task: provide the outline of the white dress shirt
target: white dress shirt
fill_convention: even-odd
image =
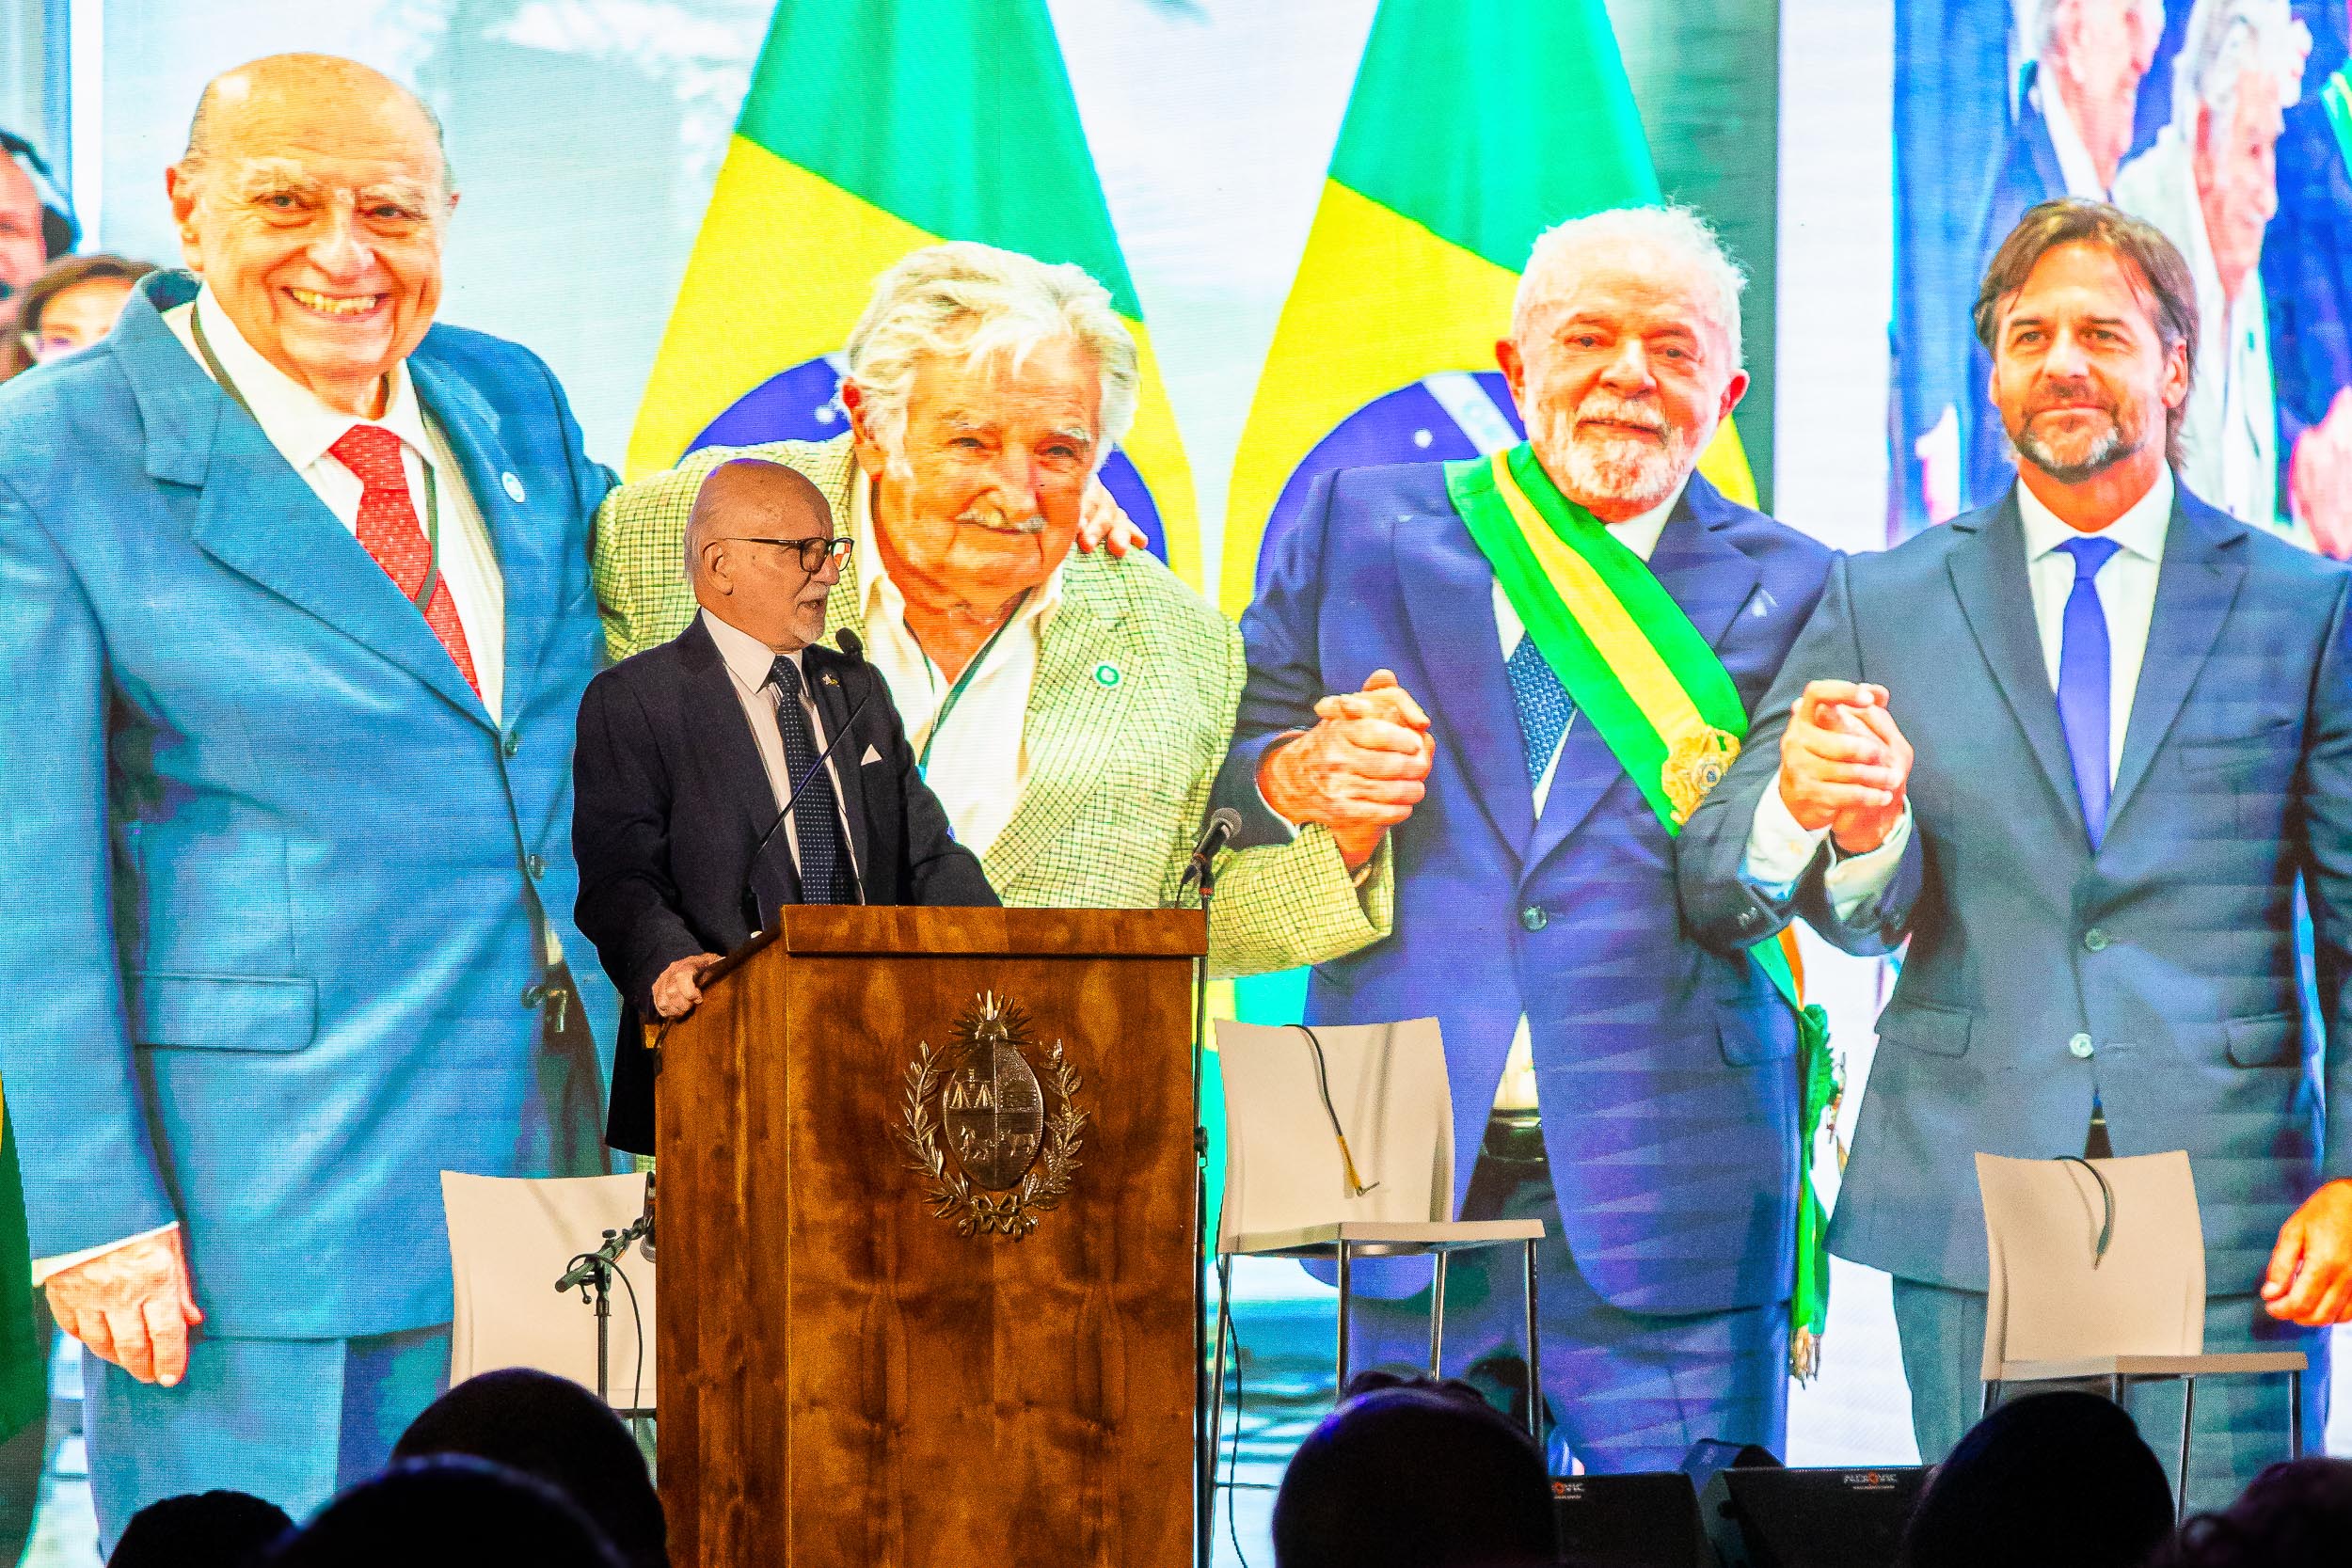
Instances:
[[[705,627],[719,649],[755,742],[778,813],[784,811],[793,783],[786,757],[776,705],[782,700],[779,689],[769,681],[777,653],[764,642],[705,610],[699,611]],[[798,700],[809,725],[812,742],[821,752],[826,743],[823,721],[808,682],[801,649],[781,655],[802,673]],[[832,782],[845,851],[849,854],[853,878],[862,881],[842,796],[840,758],[827,753],[822,763]],[[782,833],[797,873],[799,865],[796,816],[786,816]],[[863,757],[850,759],[851,766],[863,766]]]
[[[354,425],[379,424],[399,437],[407,484],[420,529],[425,524],[428,478],[439,500],[438,564],[465,636],[485,706],[494,723],[501,722],[503,665],[503,581],[487,529],[453,452],[422,410],[405,361],[391,371],[386,410],[379,420],[364,420],[332,407],[274,366],[247,342],[207,285],[196,300],[165,312],[163,319],[202,368],[191,319],[200,309],[206,341],[270,441],[348,531],[357,534],[363,483],[327,451]]]
[[[212,373],[195,341],[192,318],[201,309],[205,340],[267,437],[355,538],[363,483],[326,450],[356,424],[378,423],[401,438],[404,467],[421,529],[427,474],[438,484],[440,532],[438,563],[464,632],[484,703],[494,723],[500,722],[503,662],[503,584],[488,534],[457,463],[421,409],[405,362],[391,372],[386,411],[379,420],[363,420],[331,407],[273,365],[249,344],[206,284],[195,301],[167,310],[162,318],[202,370]],[[33,1260],[34,1284],[117,1248],[178,1229],[176,1223],[86,1250]],[[552,962],[562,953],[550,927],[547,938]]]
[[[1532,1036],[1528,1019],[1523,1013],[1518,1019],[1494,1101],[1495,1110],[1524,1113],[1538,1108],[1535,1072],[1532,1057]],[[1662,531],[1687,484],[1687,477],[1662,503],[1624,522],[1605,525],[1611,535],[1647,563]],[[1524,625],[1497,579],[1491,592],[1502,659],[1507,663],[1526,636]],[[1569,728],[1578,721],[1581,715],[1573,713],[1534,788],[1534,816],[1539,819],[1543,812]]]
[[[2108,631],[2110,673],[2108,770],[2112,784],[2120,761],[2144,657],[2175,490],[2169,467],[2140,499],[2098,534],[2121,546],[2093,576]],[[2065,607],[2075,580],[2075,562],[2059,546],[2081,534],[2055,515],[2022,482],[2015,488],[2022,522],[2033,613],[2054,701],[2058,682]],[[1804,873],[1830,832],[1799,828],[1775,785],[1765,790],[1757,804],[1745,861],[1746,879],[1777,897],[1786,897]],[[1826,888],[1836,913],[1843,919],[1888,885],[1910,836],[1912,818],[1909,809],[1884,844],[1867,854],[1840,858],[1826,874]],[[1905,693],[1889,693],[1892,703],[1905,702]]]
[[[925,652],[907,624],[905,594],[891,578],[879,546],[871,506],[872,482],[862,470],[850,480],[850,504],[856,580],[866,633],[866,657],[882,675],[918,758],[930,748],[924,774],[964,847],[982,857],[1009,822],[1028,782],[1030,761],[1025,743],[1025,721],[1046,630],[1062,599],[1063,569],[1060,565],[1027,597],[997,637],[977,655],[962,690],[941,724],[941,713],[955,684]]]
[[[2064,100],[2045,66],[2038,69],[2030,95],[2041,113],[2069,196],[2099,201],[2108,200],[2108,191]]]

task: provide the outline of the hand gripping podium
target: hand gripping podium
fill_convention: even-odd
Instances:
[[[1206,947],[1199,911],[798,907],[704,981],[705,1001],[662,1038],[658,1057],[660,1481],[679,1568],[857,1563],[887,1568],[1028,1562],[1179,1568],[1193,1547],[1195,1196],[1190,1040],[1192,958]]]

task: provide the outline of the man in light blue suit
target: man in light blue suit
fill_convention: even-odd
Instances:
[[[1691,817],[1679,864],[1686,919],[1712,940],[1750,937],[1801,915],[1849,952],[1909,951],[1890,1001],[1829,1238],[1836,1254],[1889,1272],[1921,1458],[1940,1461],[1978,1414],[1989,1264],[1973,1155],[2046,1158],[2189,1152],[2206,1240],[2207,1350],[2300,1349],[2312,1357],[2307,1431],[2323,1431],[2328,1337],[2352,1302],[2352,1022],[2344,987],[2352,943],[2352,573],[2233,520],[2190,494],[2172,474],[2197,342],[2197,300],[2185,261],[2160,231],[2105,204],[2067,199],[2035,207],[1995,254],[1979,295],[1977,325],[1994,357],[1993,395],[2023,462],[2009,496],[1892,550],[1840,563],[1728,777]],[[2191,1508],[2218,1507],[2287,1447],[2289,1412],[2278,1384],[2230,1378],[2200,1389]],[[2293,912],[2299,883],[2317,940],[2318,1012],[2305,1011]],[[2148,1408],[2152,1435],[2179,1419]]]
[[[246,66],[209,87],[168,190],[191,268],[150,279],[105,343],[0,390],[0,723],[8,809],[0,835],[0,970],[19,981],[0,1022],[0,1065],[23,1153],[34,1255],[61,1326],[87,1347],[87,1433],[103,1536],[156,1497],[218,1486],[257,1492],[298,1515],[375,1466],[446,1377],[452,1292],[438,1171],[531,1177],[601,1169],[599,1038],[615,1009],[602,983],[574,984],[569,778],[574,714],[599,655],[586,527],[612,477],[591,463],[548,368],[516,345],[432,323],[452,196],[436,123],[411,94],[350,61],[286,55]]]
[[[1539,647],[1451,494],[1445,464],[1336,470],[1318,481],[1297,519],[1265,539],[1253,604],[1242,620],[1250,670],[1219,794],[1263,837],[1322,820],[1341,838],[1387,831],[1396,883],[1393,936],[1316,968],[1307,996],[1309,1023],[1439,1018],[1454,1106],[1455,1192],[1464,1218],[1541,1217],[1541,1367],[1559,1441],[1594,1471],[1673,1469],[1698,1438],[1784,1444],[1799,1104],[1794,1016],[1737,944],[1711,953],[1687,938],[1677,905],[1674,838]],[[1824,546],[1728,499],[1693,469],[1741,393],[1738,273],[1702,223],[1684,210],[1633,210],[1572,220],[1537,241],[1500,356],[1544,482],[1597,520],[1633,572],[1637,556],[1722,663],[1744,707],[1760,698],[1820,591],[1832,555]],[[1487,1360],[1497,1392],[1511,1390],[1523,1343],[1514,1270],[1470,1254],[1449,1267],[1447,1348],[1456,1370]],[[1364,1296],[1420,1299],[1362,1309],[1367,1363],[1424,1357],[1428,1270],[1424,1265],[1366,1265],[1356,1275]],[[1341,714],[1362,729],[1371,783],[1340,794],[1324,786]],[[1422,784],[1419,721],[1436,746]]]

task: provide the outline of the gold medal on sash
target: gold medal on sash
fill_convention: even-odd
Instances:
[[[1704,726],[1683,732],[1671,745],[1661,770],[1661,785],[1673,807],[1673,817],[1676,827],[1683,825],[1708,793],[1721,782],[1740,752],[1740,740],[1721,728]]]

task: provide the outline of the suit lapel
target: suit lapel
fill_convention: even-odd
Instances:
[[[2025,551],[2023,526],[2013,489],[1994,509],[1947,525],[1974,534],[1952,549],[1946,564],[1961,608],[1987,666],[2038,762],[2062,818],[2071,824],[2075,842],[2089,849],[2079,801],[2035,620]]]
[[[516,499],[506,487],[515,471],[500,437],[499,418],[474,389],[431,358],[431,339],[408,363],[421,404],[457,461],[459,474],[439,476],[443,483],[453,478],[465,485],[488,532],[497,567],[506,584],[560,582],[561,574],[549,568],[547,552],[570,537],[564,530],[532,526],[526,508],[531,497]],[[524,711],[547,634],[555,621],[548,609],[523,594],[505,592],[501,712],[511,715]],[[444,503],[444,529],[449,520]]]
[[[824,728],[826,740],[834,745],[831,759],[861,881],[872,872],[873,838],[865,793],[863,765],[864,744],[849,728],[852,715],[848,694],[849,682],[858,678],[856,668],[847,658],[818,644],[803,651],[803,661]],[[869,668],[863,673],[872,693],[880,695],[881,677]],[[861,725],[862,733],[872,733]]]
[[[1715,534],[1726,506],[1695,472],[1660,535],[1649,562],[1653,574],[1711,647],[1717,647],[1760,582],[1760,571],[1744,553]],[[1590,720],[1580,712],[1565,739],[1542,814],[1535,826],[1527,863],[1536,865],[1573,834],[1626,771]]]
[[[1029,756],[1027,782],[1011,816],[990,847],[983,867],[992,881],[1002,887],[1020,876],[1041,850],[1062,839],[1083,811],[1095,808],[1098,785],[1124,728],[1125,716],[1149,667],[1152,655],[1124,613],[1123,598],[1103,574],[1113,569],[1085,563],[1074,556],[1063,576],[1062,597],[1046,623],[1036,675],[1024,721],[1024,744]]]
[[[1458,517],[1451,513],[1400,517],[1391,533],[1396,577],[1428,681],[1413,692],[1432,716],[1439,744],[1512,852],[1523,856],[1534,828],[1532,789],[1524,763],[1525,748],[1516,703],[1503,668],[1493,605],[1494,573]]]
[[[746,847],[756,844],[777,820],[777,799],[729,672],[699,612],[676,641],[682,670],[681,707],[689,741],[705,757],[719,798],[722,817],[734,822]],[[764,877],[766,888],[779,888],[781,879],[791,879],[790,855],[784,850],[781,832],[754,872]]]
[[[2109,808],[2110,832],[2169,729],[2214,645],[2241,584],[2246,569],[2231,549],[2244,539],[2236,526],[2184,502],[2176,489],[2146,645]]]

